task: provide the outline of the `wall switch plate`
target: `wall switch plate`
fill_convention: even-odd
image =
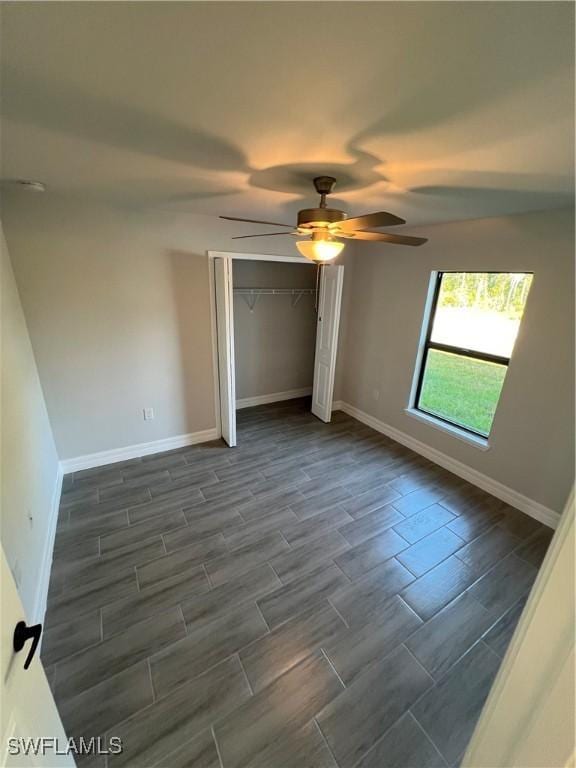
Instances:
[[[144,408],[143,410],[143,414],[144,420],[153,420],[154,418],[154,409],[152,408]]]

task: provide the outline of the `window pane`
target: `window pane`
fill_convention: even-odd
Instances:
[[[443,272],[431,337],[432,341],[510,358],[512,353],[533,275],[524,273],[448,273]]]
[[[479,360],[450,353],[429,349],[422,384],[418,407],[423,410],[488,437],[506,373],[507,366]]]

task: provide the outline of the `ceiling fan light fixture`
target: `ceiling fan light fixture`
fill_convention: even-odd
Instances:
[[[325,232],[315,232],[311,240],[297,241],[296,246],[301,254],[306,258],[314,262],[320,263],[330,261],[336,258],[343,250],[345,244],[333,238]]]

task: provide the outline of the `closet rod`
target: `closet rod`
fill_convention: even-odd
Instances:
[[[315,288],[239,288],[233,288],[234,293],[243,296],[251,311],[253,310],[258,298],[262,295],[292,295],[292,306],[295,307],[303,295],[313,295],[317,292]]]

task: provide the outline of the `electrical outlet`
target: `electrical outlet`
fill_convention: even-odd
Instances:
[[[373,398],[376,402],[377,400],[378,402],[379,398],[380,393],[378,389],[373,389],[373,394],[372,392]]]
[[[154,409],[152,408],[144,408],[143,411],[143,416],[144,420],[153,420],[154,418]]]

